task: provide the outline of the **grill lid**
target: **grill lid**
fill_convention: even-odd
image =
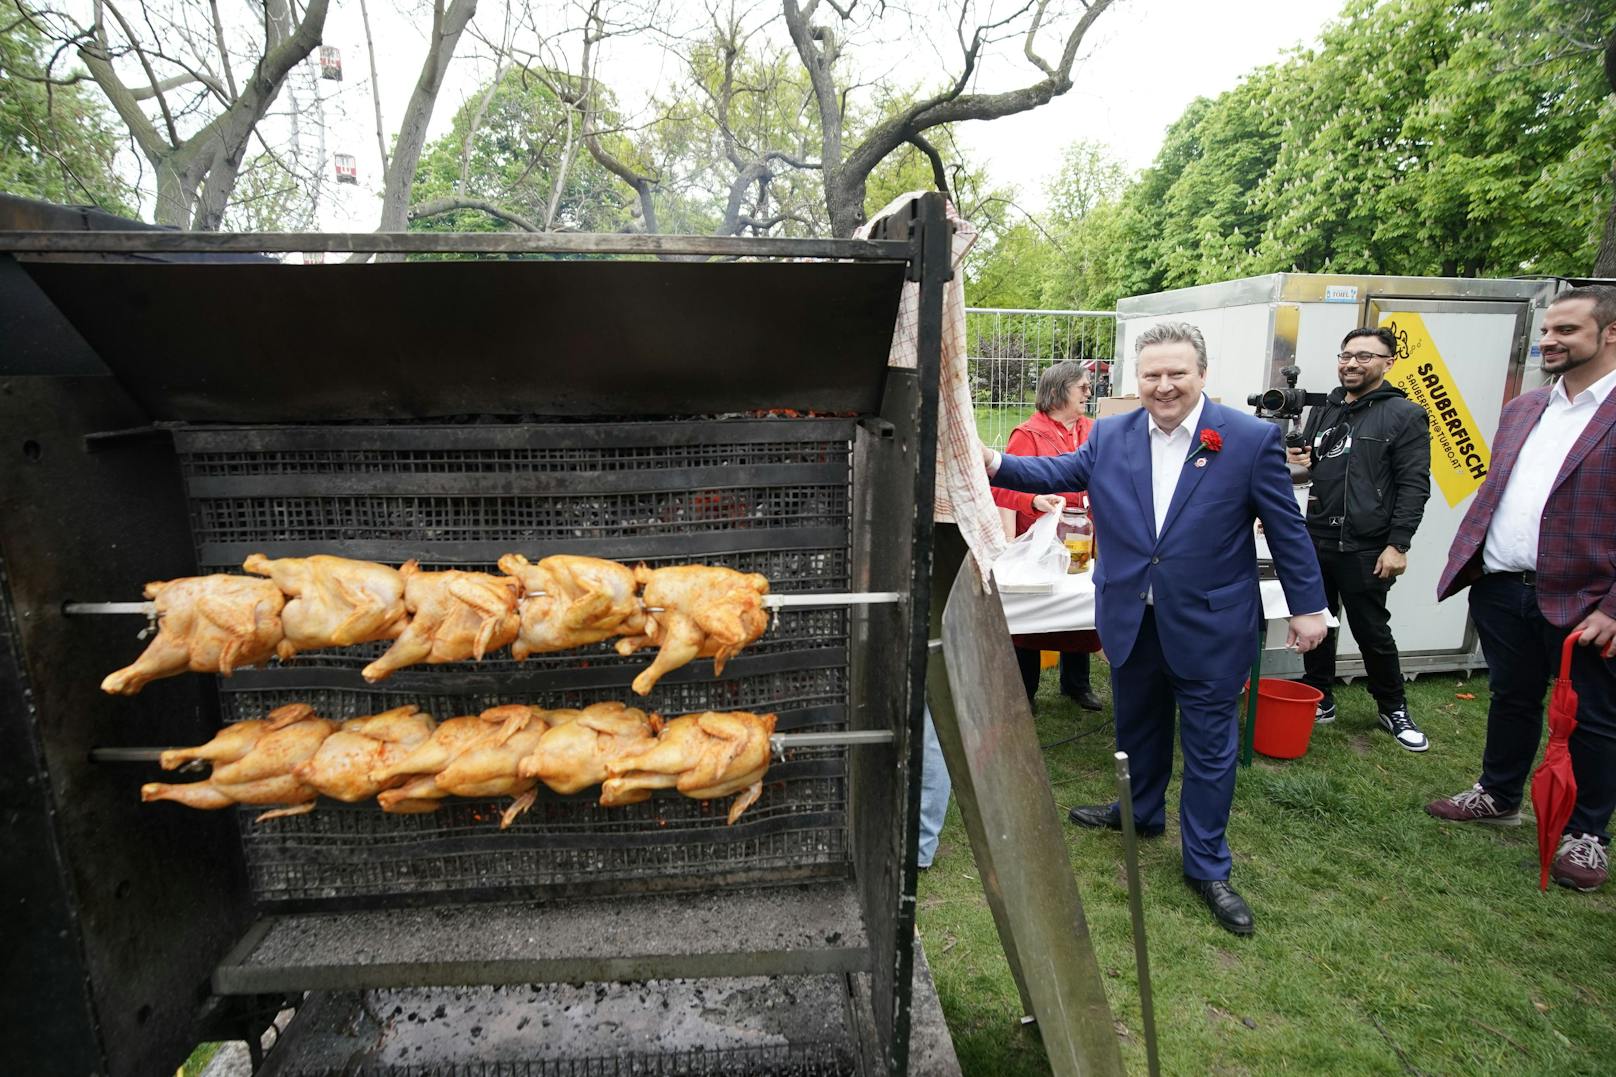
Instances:
[[[772,409],[869,414],[879,407],[905,265],[897,262],[769,263],[458,261],[372,265],[194,264],[30,262],[23,267],[155,421],[301,421],[429,418],[471,414],[578,416],[689,415]]]

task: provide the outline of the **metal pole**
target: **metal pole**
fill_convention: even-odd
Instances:
[[[1155,1028],[1140,880],[1139,875],[1129,759],[1127,752],[1115,752],[1119,807],[1129,891],[1136,959],[1148,1068],[1151,1077],[1159,1077],[1160,1071]]]
[[[1251,670],[1248,691],[1246,721],[1242,736],[1240,767],[1249,767],[1253,758],[1253,745],[1262,661],[1262,656],[1266,633],[1266,621],[1259,629],[1256,654]]]

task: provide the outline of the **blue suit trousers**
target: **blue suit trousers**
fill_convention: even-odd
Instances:
[[[1156,628],[1153,609],[1147,607],[1134,648],[1125,661],[1111,670],[1118,749],[1128,754],[1133,782],[1134,813],[1137,826],[1160,827],[1165,824],[1167,787],[1173,767],[1175,705],[1181,717],[1179,726],[1184,762],[1180,812],[1183,871],[1187,877],[1200,880],[1228,880],[1232,858],[1224,835],[1234,792],[1240,727],[1238,705],[1246,674],[1211,680],[1196,680],[1175,676],[1165,659]]]

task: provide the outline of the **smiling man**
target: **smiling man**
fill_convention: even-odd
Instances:
[[[1325,602],[1316,559],[1294,499],[1278,428],[1205,397],[1206,347],[1199,329],[1185,323],[1161,323],[1144,330],[1134,343],[1141,411],[1099,421],[1077,452],[1051,457],[1015,457],[984,448],[984,463],[997,486],[1039,494],[1087,490],[1102,531],[1095,571],[1097,628],[1111,666],[1117,745],[1129,755],[1135,780],[1135,822],[1141,834],[1161,834],[1165,825],[1165,795],[1172,768],[1175,705],[1184,760],[1180,815],[1184,875],[1224,928],[1243,936],[1255,930],[1250,908],[1229,883],[1231,857],[1224,835],[1233,793],[1239,731],[1238,700],[1258,646],[1261,611],[1253,522],[1261,519],[1291,610],[1323,611]],[[1317,645],[1326,631],[1322,611],[1291,617],[1288,644],[1303,653]],[[1073,807],[1069,818],[1078,825],[1121,829],[1117,804]]]
[[[1397,358],[1396,338],[1388,328],[1357,328],[1346,334],[1336,358],[1339,384],[1323,404],[1311,409],[1304,430],[1305,447],[1290,450],[1291,462],[1311,470],[1311,485],[1306,524],[1317,552],[1331,613],[1343,608],[1363,659],[1370,694],[1376,700],[1380,724],[1405,751],[1425,752],[1429,743],[1408,712],[1398,648],[1391,630],[1387,601],[1390,588],[1407,567],[1407,554],[1430,492],[1430,443],[1427,411],[1384,380]],[[1331,630],[1322,644],[1306,655],[1304,681],[1323,693],[1315,717],[1320,724],[1335,720],[1336,630]]]
[[[1546,309],[1541,331],[1542,371],[1558,378],[1552,386],[1521,394],[1504,406],[1488,472],[1457,532],[1437,591],[1440,601],[1469,586],[1469,608],[1488,666],[1491,697],[1481,776],[1472,788],[1426,805],[1431,814],[1450,821],[1519,826],[1521,796],[1541,738],[1544,698],[1567,634],[1580,636],[1570,672],[1579,697],[1578,726],[1569,743],[1578,796],[1550,873],[1558,884],[1582,891],[1596,890],[1608,880],[1609,824],[1616,802],[1616,575],[1616,296],[1613,286],[1592,286],[1566,290]]]

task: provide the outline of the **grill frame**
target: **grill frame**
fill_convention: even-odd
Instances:
[[[13,393],[0,407],[12,430],[46,451],[38,471],[6,469],[3,505],[20,511],[0,524],[0,571],[5,571],[4,620],[14,671],[0,670],[6,712],[34,731],[36,773],[27,777],[29,818],[63,867],[57,874],[21,871],[10,886],[68,914],[66,934],[35,947],[66,990],[65,1010],[20,1006],[11,1015],[28,1022],[22,1058],[55,1044],[113,1074],[160,1071],[205,1029],[212,1033],[233,1021],[251,1038],[250,1010],[196,994],[194,970],[210,966],[247,915],[244,868],[231,821],[186,816],[162,821],[111,794],[110,769],[88,764],[89,747],[189,742],[210,735],[220,717],[216,699],[187,677],[157,685],[119,714],[70,675],[74,655],[123,653],[128,624],[64,622],[61,603],[115,595],[130,567],[155,579],[184,574],[173,539],[181,477],[165,438],[150,439],[149,413],[117,383],[71,324],[10,257],[0,256],[0,322],[26,329],[0,371]],[[857,479],[851,511],[864,545],[849,565],[854,589],[907,590],[909,606],[850,611],[854,727],[893,729],[895,742],[853,753],[854,879],[866,909],[890,910],[870,926],[869,1023],[861,1069],[900,1072],[906,1063],[914,880],[913,858],[931,521],[913,511],[931,500],[942,282],[949,276],[948,230],[940,199],[927,197],[879,229],[885,244],[814,247],[815,256],[907,258],[909,277],[922,283],[919,371],[880,370],[877,407],[860,416],[853,447]],[[109,233],[107,262],[184,249],[186,237],[162,236],[147,244]],[[0,234],[0,250],[50,250],[49,238]],[[182,958],[164,940],[181,925],[196,941]],[[59,248],[95,249],[93,235]],[[33,991],[40,998],[63,993],[48,983]],[[220,250],[219,237],[206,237],[196,248]],[[259,249],[287,249],[288,236]],[[877,643],[899,657],[870,655]],[[468,691],[495,688],[468,678]],[[781,385],[802,373],[780,371]],[[365,556],[346,542],[339,552]],[[868,529],[883,520],[879,541]],[[687,242],[665,247],[688,254]],[[451,249],[455,237],[433,237]]]

